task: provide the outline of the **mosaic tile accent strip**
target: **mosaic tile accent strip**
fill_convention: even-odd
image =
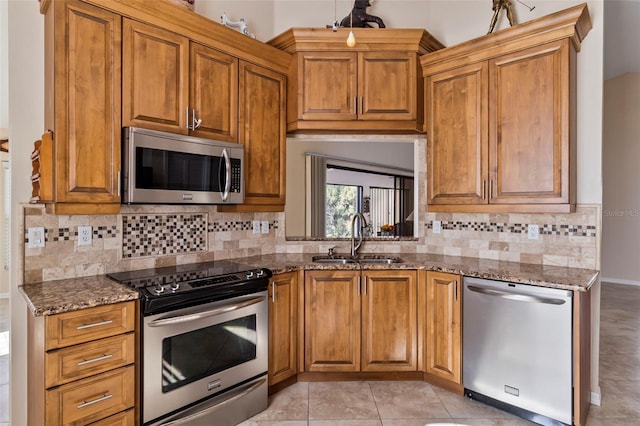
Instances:
[[[122,254],[124,258],[131,258],[199,252],[207,251],[207,214],[190,214],[179,214],[129,215],[122,215],[123,227]]]
[[[78,232],[77,228],[73,229],[68,227],[63,228],[59,228],[45,229],[45,243],[64,241],[73,241],[77,240]],[[110,238],[115,238],[119,235],[116,226],[99,226],[92,228],[92,232],[93,238],[103,239]],[[25,244],[28,243],[28,229],[25,229]]]
[[[441,228],[444,230],[457,230],[470,231],[493,232],[518,233],[527,234],[529,224],[511,223],[480,222],[441,221]],[[544,224],[539,226],[539,234],[544,235],[552,235],[590,237],[596,237],[596,226],[592,225],[566,225]],[[429,221],[425,225],[427,229],[433,229],[433,221]]]
[[[209,223],[208,228],[208,232],[220,232],[243,231],[252,231],[252,221],[226,221],[224,222],[213,222]],[[278,229],[278,221],[269,221],[269,230]]]

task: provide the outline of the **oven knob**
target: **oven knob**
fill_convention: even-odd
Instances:
[[[257,277],[261,277],[265,275],[265,274],[264,270],[261,269],[257,271]]]
[[[175,282],[170,285],[170,287],[171,291],[176,292],[180,287],[179,283]]]
[[[249,279],[254,278],[254,272],[252,271],[250,271],[246,273],[246,278]]]
[[[158,295],[163,293],[165,290],[165,289],[162,285],[158,285],[155,289],[155,293]]]

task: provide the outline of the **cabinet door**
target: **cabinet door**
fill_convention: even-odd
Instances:
[[[189,108],[195,110],[196,117],[202,120],[201,125],[191,133],[196,136],[231,142],[238,142],[237,128],[238,124],[238,59],[208,47],[192,42],[190,48],[190,97]]]
[[[425,340],[426,350],[425,371],[458,384],[461,384],[461,281],[458,275],[428,271],[427,275],[426,292],[426,336]]]
[[[488,159],[487,100],[487,63],[483,62],[430,75],[426,80],[427,116],[427,203],[432,205],[443,204],[473,204],[486,203]]]
[[[364,52],[359,55],[358,66],[358,120],[416,120],[417,114],[417,81],[418,77],[417,54],[409,52]]]
[[[305,273],[304,297],[305,303],[304,321],[305,339],[304,349],[305,371],[312,372],[337,372],[360,371],[360,310],[359,271],[339,271],[310,271]]]
[[[269,366],[268,370],[269,380],[269,385],[273,385],[296,374],[297,348],[297,316],[298,288],[297,271],[274,276],[271,281],[270,288],[269,319]]]
[[[491,178],[491,203],[513,203],[517,204],[534,203],[569,203],[570,150],[575,148],[570,145],[570,138],[575,136],[569,134],[570,85],[569,78],[570,73],[569,40],[565,39],[510,54],[489,61],[490,100],[489,135]]]
[[[121,18],[112,13],[81,2],[54,2],[54,21],[51,27],[47,16],[47,28],[53,28],[54,51],[47,55],[48,66],[55,71],[47,77],[47,112],[47,127],[54,130],[56,195],[54,200],[58,203],[91,203],[95,205],[113,203],[119,208],[119,183],[121,131],[120,127],[121,69]],[[87,213],[87,210],[67,211],[56,207],[55,213]]]
[[[298,71],[298,79],[300,87],[297,95],[299,108],[298,119],[307,120],[353,120],[357,119],[356,107],[357,85],[357,61],[355,53],[347,52],[305,52],[299,56]]]
[[[389,270],[363,272],[362,321],[362,371],[417,371],[417,278],[416,271]]]
[[[241,62],[240,95],[241,102],[240,117],[241,129],[240,142],[245,146],[245,204],[278,206],[283,211],[285,200],[285,153],[286,131],[285,122],[286,92],[286,77],[280,74],[252,64]]]
[[[123,96],[122,100],[123,126],[138,126],[146,128],[177,133],[188,133],[186,117],[188,103],[189,42],[187,38],[163,29],[128,19],[124,19],[123,28]]]

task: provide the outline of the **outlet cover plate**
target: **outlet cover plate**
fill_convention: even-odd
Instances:
[[[45,232],[44,227],[32,227],[28,229],[28,248],[38,248],[45,247]]]
[[[529,224],[528,227],[528,239],[532,239],[535,240],[539,239],[539,225],[535,224]]]
[[[252,223],[252,230],[253,234],[259,234],[260,232],[260,221],[256,220],[253,220]]]
[[[79,226],[78,229],[78,243],[77,241],[78,246],[89,245],[93,244],[92,243],[92,227],[90,226]]]
[[[439,220],[434,220],[433,223],[432,227],[433,229],[433,233],[440,233],[441,231],[441,221]]]
[[[261,224],[261,232],[264,234],[268,234],[269,232],[269,222],[267,221],[262,221]]]

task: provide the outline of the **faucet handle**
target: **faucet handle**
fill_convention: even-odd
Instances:
[[[328,248],[328,256],[332,256],[334,255],[334,251],[337,247],[338,246],[335,246]]]

